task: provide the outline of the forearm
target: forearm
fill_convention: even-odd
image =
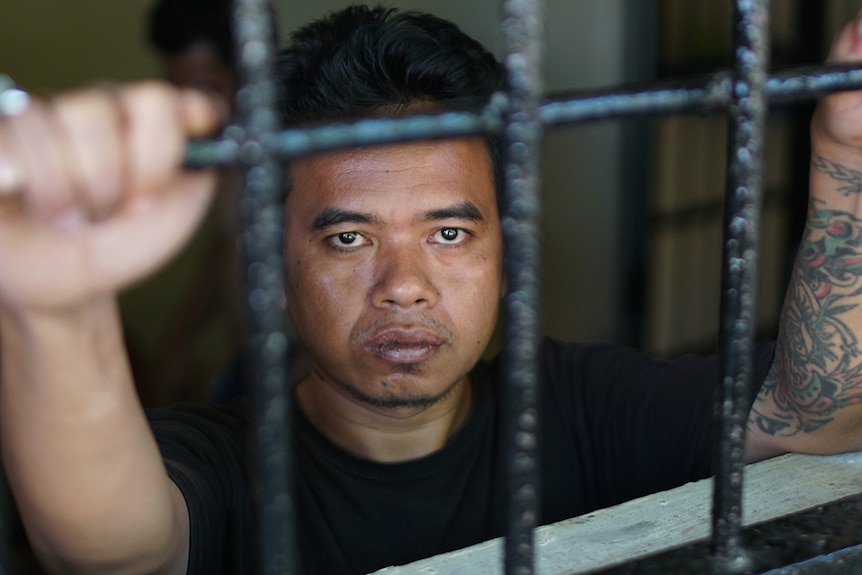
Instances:
[[[858,150],[833,144],[814,137],[812,153],[810,199],[806,225],[784,305],[777,343],[775,364],[754,405],[751,431],[772,440],[784,450],[820,453],[862,449],[862,342],[859,335],[862,331],[862,272],[862,155]]]
[[[128,572],[152,572],[177,551],[177,542],[182,540],[182,517],[156,445],[136,397],[129,372],[115,302],[107,298],[72,314],[0,314],[0,345],[2,349],[2,385],[0,389],[0,417],[3,458],[11,486],[34,549],[48,565],[73,573],[78,566],[92,573],[99,567],[110,573],[123,573],[130,564],[139,567]]]

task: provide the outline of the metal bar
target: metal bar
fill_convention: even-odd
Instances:
[[[506,54],[504,58],[508,82],[508,106],[505,112],[504,140],[505,144],[505,183],[502,228],[509,263],[506,270],[509,291],[504,302],[506,317],[504,352],[504,384],[507,396],[507,511],[504,563],[507,575],[531,575],[534,571],[534,529],[538,520],[539,484],[539,463],[537,459],[538,399],[537,353],[540,317],[539,277],[540,255],[539,222],[540,212],[539,185],[539,151],[542,135],[542,126],[538,114],[542,88],[541,63],[543,48],[542,6],[539,0],[504,0],[502,26]]]
[[[242,170],[244,187],[240,203],[240,215],[243,226],[241,241],[243,252],[247,307],[248,340],[246,348],[246,376],[253,385],[252,402],[254,445],[253,461],[254,493],[257,507],[258,541],[258,573],[266,575],[283,575],[297,572],[294,508],[292,496],[292,451],[288,440],[290,427],[286,326],[280,303],[284,279],[282,250],[283,220],[280,168],[262,141],[278,129],[273,71],[275,52],[268,0],[235,0],[234,24],[240,85],[235,98],[240,124],[228,129]]]
[[[657,82],[635,87],[617,87],[612,89],[554,96],[539,107],[538,116],[543,126],[552,127],[631,116],[716,111],[729,108],[731,100],[730,72],[717,73],[677,82]],[[351,124],[327,126],[313,129],[290,129],[267,135],[262,141],[268,152],[277,157],[283,159],[358,145],[378,144],[494,132],[502,129],[502,103],[498,99],[479,115],[465,112],[450,112],[435,116],[388,119],[362,120]],[[771,103],[784,103],[809,99],[835,91],[862,88],[862,68],[857,64],[831,64],[797,68],[773,75],[766,81],[766,94]],[[236,160],[238,148],[233,140],[191,141],[186,156],[186,165],[194,167],[233,164]]]
[[[804,562],[780,568],[763,573],[763,575],[846,575],[850,573],[862,573],[862,544],[856,546],[839,550],[835,552],[816,556]]]
[[[722,310],[719,350],[722,363],[721,392],[716,407],[720,437],[715,457],[716,465],[713,500],[712,545],[718,573],[739,573],[746,569],[748,562],[741,544],[743,466],[745,430],[748,409],[747,398],[752,376],[756,289],[757,256],[762,184],[763,145],[767,106],[765,87],[768,62],[768,0],[736,0],[734,12],[733,41],[734,57],[730,111],[730,126],[725,206],[725,224]]]
[[[541,107],[540,116],[544,125],[553,126],[646,114],[666,114],[686,112],[709,112],[727,109],[732,103],[732,72],[720,71],[712,74],[676,81],[652,83],[642,86],[617,87],[612,89],[555,96]],[[862,88],[862,68],[857,64],[834,64],[793,68],[769,76],[765,84],[765,94],[770,103],[785,103],[813,98],[835,91]]]

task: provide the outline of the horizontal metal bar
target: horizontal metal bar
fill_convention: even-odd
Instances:
[[[625,89],[603,90],[587,93],[556,96],[542,107],[542,119],[545,125],[560,125],[643,114],[663,114],[687,112],[708,112],[728,109],[731,104],[731,74],[728,70],[685,80],[651,84],[639,87],[635,86]],[[768,77],[765,86],[765,94],[768,101],[773,104],[809,99],[835,91],[862,88],[862,68],[857,64],[829,64],[788,69]]]
[[[539,119],[545,127],[562,126],[577,123],[639,115],[719,111],[730,106],[731,85],[729,72],[723,71],[685,81],[653,83],[646,85],[552,96],[539,109]],[[502,112],[506,107],[506,96],[499,94],[482,113],[449,112],[438,115],[364,120],[348,124],[284,130],[265,139],[263,143],[272,155],[284,159],[360,145],[379,144],[499,132],[502,128]],[[766,83],[766,97],[772,105],[808,99],[836,91],[862,88],[862,68],[857,65],[831,64],[790,69],[770,76]],[[239,151],[231,140],[211,140],[190,142],[186,157],[186,165],[190,167],[233,164]]]
[[[283,159],[358,146],[472,135],[500,132],[502,124],[500,108],[493,103],[479,114],[468,112],[450,112],[434,115],[393,118],[368,119],[346,124],[338,124],[309,128],[287,129],[266,138],[263,143],[269,153]],[[186,156],[186,166],[194,168],[212,165],[227,165],[236,161],[238,150],[232,143],[221,140],[207,141],[194,141],[189,144]]]
[[[853,547],[847,548],[831,553],[814,557],[806,561],[766,572],[761,575],[846,575],[852,573],[862,573],[862,544]]]

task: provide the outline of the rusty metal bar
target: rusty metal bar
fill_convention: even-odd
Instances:
[[[504,383],[507,400],[506,420],[507,424],[507,500],[504,563],[507,575],[531,575],[534,571],[534,529],[538,522],[539,470],[537,442],[538,424],[538,348],[540,315],[539,162],[542,128],[538,113],[543,86],[540,72],[543,49],[542,9],[540,0],[504,0],[502,28],[506,53],[503,62],[507,72],[508,105],[504,114],[505,182],[502,227],[509,264],[506,271],[509,290],[504,303],[506,316],[504,354]]]
[[[752,375],[757,269],[757,257],[762,185],[763,143],[767,111],[765,87],[768,62],[768,0],[736,0],[734,13],[733,40],[734,59],[732,80],[727,180],[726,184],[722,311],[719,348],[722,364],[721,391],[716,407],[720,438],[716,453],[716,472],[713,497],[712,546],[718,573],[743,573],[749,564],[741,544],[742,502],[745,428],[748,414],[747,397]]]
[[[235,97],[239,123],[226,130],[234,145],[243,176],[243,191],[239,210],[243,226],[241,235],[247,303],[248,342],[246,348],[246,375],[253,384],[252,405],[254,442],[253,471],[258,531],[258,563],[256,572],[265,575],[285,575],[297,573],[297,561],[294,508],[292,496],[292,452],[289,440],[291,398],[288,385],[288,342],[284,317],[280,305],[284,277],[282,252],[283,218],[280,169],[263,141],[279,129],[275,109],[276,91],[273,73],[275,50],[273,45],[272,22],[267,0],[234,0],[234,29],[237,46],[237,63],[240,85]]]
[[[669,114],[691,112],[715,112],[727,109],[731,101],[730,72],[717,72],[710,75],[672,82],[664,82],[553,96],[540,106],[537,114],[544,127],[554,127],[586,122],[642,115]],[[313,129],[290,129],[269,135],[262,141],[271,154],[282,159],[353,146],[496,132],[502,130],[501,101],[495,101],[479,115],[465,112],[450,112],[434,116],[371,120],[362,120],[352,124],[327,126]],[[765,90],[770,103],[784,103],[814,98],[830,92],[862,88],[862,68],[857,64],[832,64],[821,66],[801,67],[774,74],[767,80]],[[186,165],[193,166],[228,165],[236,161],[237,147],[232,140],[190,142],[186,157]]]
[[[541,107],[540,116],[546,127],[647,114],[666,114],[690,112],[709,112],[726,110],[732,103],[732,72],[720,71],[708,75],[667,82],[656,82],[643,86],[618,87],[611,89],[556,96],[552,98]],[[828,65],[800,67],[786,70],[769,76],[765,84],[765,93],[770,103],[784,103],[814,98],[827,93],[841,90],[862,88],[862,68],[857,64],[832,64]]]

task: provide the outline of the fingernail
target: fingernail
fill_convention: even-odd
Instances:
[[[181,98],[183,101],[183,106],[186,111],[195,122],[199,122],[203,120],[206,125],[202,126],[195,125],[191,127],[197,130],[212,128],[209,124],[213,121],[212,114],[215,113],[217,122],[226,120],[230,115],[228,103],[218,94],[214,92],[205,92],[195,89],[183,89],[181,92]]]
[[[21,172],[8,155],[0,154],[0,197],[7,196],[11,196],[19,192],[21,187],[23,178]]]

